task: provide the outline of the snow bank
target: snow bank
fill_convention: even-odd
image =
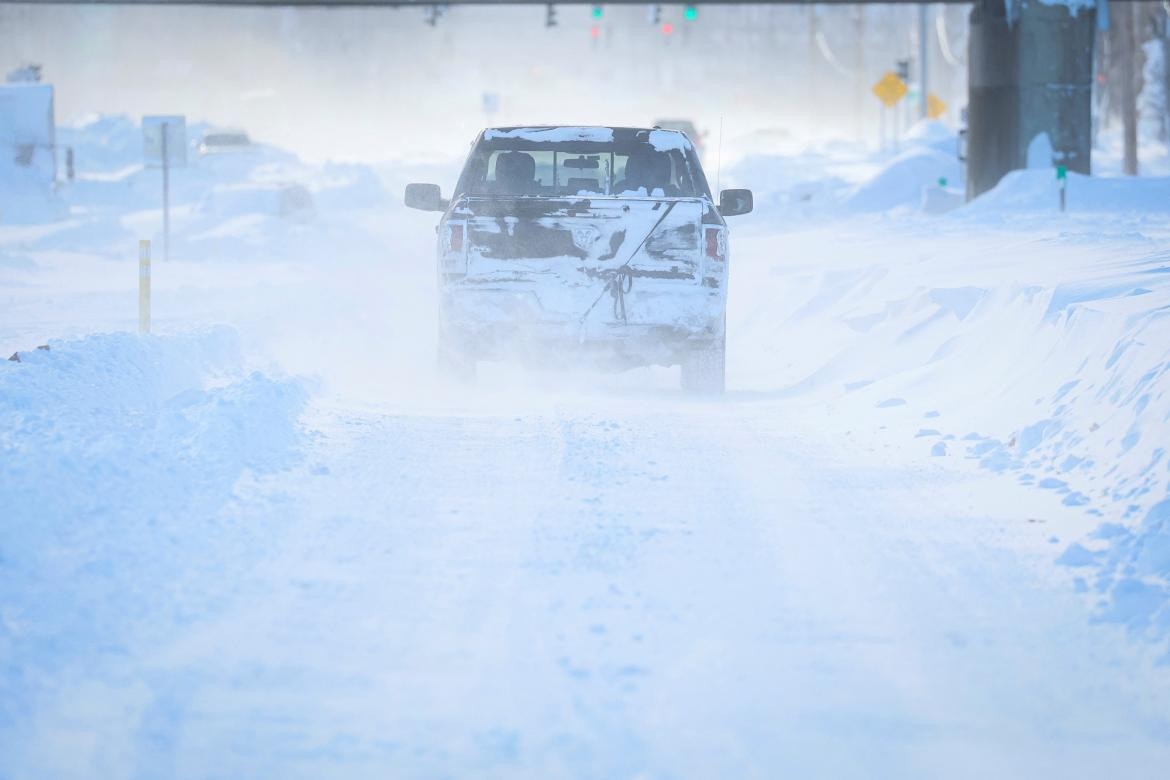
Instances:
[[[935,120],[919,120],[912,125],[903,136],[903,143],[908,147],[921,147],[933,149],[956,157],[958,152],[958,137],[956,132],[941,121]]]
[[[124,334],[94,335],[81,340],[50,344],[52,350],[20,352],[20,361],[0,362],[0,444],[4,465],[0,480],[0,501],[16,528],[75,517],[145,516],[165,509],[167,500],[191,501],[195,484],[230,483],[246,468],[265,470],[281,464],[295,440],[295,419],[307,396],[297,381],[272,379],[257,373],[241,377],[241,360],[235,332],[225,328],[195,334],[159,337]]]
[[[378,171],[369,166],[354,164],[307,165],[288,152],[257,143],[240,152],[201,155],[195,150],[206,124],[190,124],[188,165],[170,172],[171,256],[180,260],[224,259],[234,263],[258,260],[311,261],[341,256],[352,257],[371,250],[378,241],[371,234],[386,229],[388,212],[395,202]],[[58,131],[63,144],[74,148],[77,179],[61,185],[56,211],[40,217],[61,220],[71,213],[73,219],[22,248],[62,250],[119,257],[132,250],[139,237],[161,241],[162,171],[142,166],[142,129],[126,116],[93,116]],[[35,201],[22,195],[15,200],[27,211]],[[0,185],[0,207],[12,184]]]
[[[309,180],[318,207],[328,210],[363,209],[374,207],[389,207],[398,200],[391,194],[374,169],[369,166],[349,163],[328,163],[312,175]]]
[[[1118,620],[1159,639],[1170,634],[1170,572],[1163,554],[1170,480],[1170,279],[1164,247],[1119,218],[1062,218],[1058,231],[989,236],[987,224],[944,221],[937,227],[947,235],[930,239],[900,229],[894,239],[874,231],[862,242],[826,249],[823,231],[786,239],[778,260],[764,270],[740,261],[734,307],[728,310],[730,383],[769,395],[837,406],[856,430],[897,429],[922,455],[973,464],[1047,495],[1089,524],[1111,523],[1090,540],[1054,534],[1054,551],[1101,600],[1101,618]]]
[[[307,396],[300,382],[242,372],[235,333],[223,329],[181,336],[96,335],[77,341],[51,343],[52,350],[21,352],[21,362],[0,362],[0,501],[4,522],[0,543],[0,708],[0,721],[35,730],[36,712],[26,709],[34,702],[74,693],[84,681],[64,679],[62,669],[71,657],[96,652],[101,659],[116,659],[127,636],[121,629],[163,608],[169,620],[182,619],[209,597],[206,583],[199,589],[186,588],[186,577],[200,566],[192,550],[220,550],[221,560],[236,560],[241,554],[220,515],[242,475],[280,470],[297,456],[298,418]],[[22,739],[18,729],[7,733],[16,742],[0,747],[7,756],[17,756]]]
[[[958,161],[953,153],[946,153],[928,146],[918,146],[901,153],[888,163],[874,176],[856,187],[845,197],[843,205],[845,210],[855,212],[870,212],[885,211],[904,206],[916,207],[921,203],[924,188],[939,185],[941,179],[953,184],[959,182],[960,172]]]
[[[59,145],[73,150],[75,169],[81,173],[110,173],[143,164],[143,133],[137,124],[126,115],[95,115],[86,116],[57,129],[57,136]]]
[[[916,212],[923,210],[925,193],[945,179],[948,187],[962,187],[961,170],[957,156],[957,137],[954,131],[937,121],[926,121],[915,124],[901,139],[902,151],[896,154],[874,153],[857,144],[827,143],[812,149],[798,149],[781,135],[766,141],[748,137],[738,148],[747,153],[723,171],[724,185],[752,188],[757,206],[753,215],[737,221],[737,225],[772,229],[777,222],[803,222],[810,218],[832,218],[850,214],[873,214],[895,210]],[[945,211],[934,203],[929,204],[934,211]],[[708,170],[708,176],[714,186],[713,172]]]
[[[1066,195],[1066,212],[1170,213],[1170,177],[1108,178],[1086,176],[1069,171]],[[996,214],[1049,213],[1059,211],[1059,184],[1053,168],[1010,171],[994,188],[968,204],[960,213],[981,216]]]
[[[1165,498],[1152,506],[1146,513],[1140,524],[1133,528],[1106,522],[1092,535],[1093,540],[1109,545],[1102,550],[1090,550],[1078,543],[1071,545],[1058,561],[1069,566],[1100,566],[1092,589],[1103,595],[1098,614],[1102,620],[1124,624],[1137,633],[1154,637],[1170,636],[1170,498]]]

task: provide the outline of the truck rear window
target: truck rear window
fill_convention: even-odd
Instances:
[[[472,152],[459,183],[459,193],[470,195],[537,196],[611,196],[694,197],[709,194],[693,151],[679,148],[666,149],[656,148],[647,140],[603,142],[589,141],[533,141],[520,138],[483,138]]]

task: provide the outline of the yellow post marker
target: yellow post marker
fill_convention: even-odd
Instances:
[[[908,93],[908,88],[904,80],[897,74],[891,71],[886,73],[875,83],[871,89],[874,95],[878,98],[888,111],[895,108],[896,104]],[[898,115],[896,111],[892,113],[894,125],[893,132],[895,152],[897,150],[899,133],[898,126]],[[881,145],[884,151],[885,145],[885,111],[881,116]]]
[[[151,311],[150,297],[151,293],[150,240],[140,240],[139,247],[139,333],[150,333]]]

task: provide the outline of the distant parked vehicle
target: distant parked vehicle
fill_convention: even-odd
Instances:
[[[234,129],[211,130],[205,133],[199,145],[198,150],[201,155],[244,152],[253,150],[253,144],[245,131]]]
[[[590,363],[619,369],[647,365],[681,365],[682,388],[690,392],[719,393],[724,389],[725,317],[729,263],[726,217],[751,212],[753,199],[749,190],[725,190],[714,200],[691,142],[675,130],[610,127],[513,127],[485,129],[476,140],[450,201],[443,198],[437,184],[408,184],[404,204],[413,208],[444,213],[438,227],[438,278],[440,294],[439,366],[456,378],[473,379],[477,360],[516,359],[548,365]]]

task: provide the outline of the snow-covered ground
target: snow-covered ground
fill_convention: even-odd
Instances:
[[[0,365],[0,777],[994,777],[1162,777],[1170,748],[1170,179],[1070,179],[1067,213],[1059,213],[1052,171],[1019,171],[978,202],[937,216],[922,213],[923,186],[960,186],[952,138],[936,126],[917,127],[898,152],[877,156],[841,144],[810,150],[762,137],[730,149],[721,184],[755,188],[759,210],[733,222],[727,397],[704,402],[679,395],[675,370],[561,375],[490,365],[473,391],[444,388],[434,380],[433,216],[400,206],[405,181],[453,182],[457,162],[309,167],[280,150],[203,160],[176,174],[172,261],[154,261],[154,335],[136,335],[137,239],[158,239],[157,172],[136,168],[129,123],[108,116],[73,130],[81,178],[60,194],[72,207],[68,220],[0,227],[0,348],[21,358]],[[295,185],[311,194],[313,209],[281,210],[279,192]]]

